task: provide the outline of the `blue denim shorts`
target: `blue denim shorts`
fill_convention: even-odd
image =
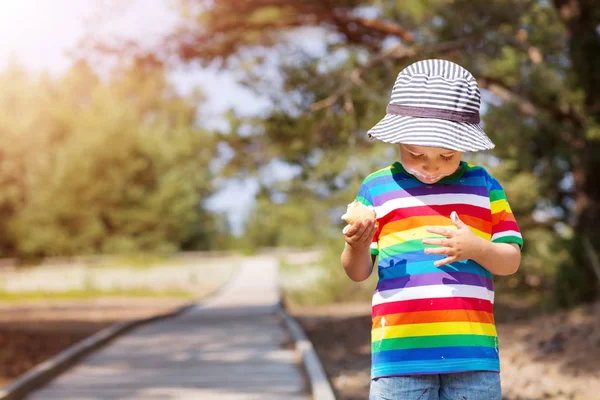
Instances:
[[[459,373],[431,375],[398,376],[371,379],[369,400],[501,400],[501,386],[499,372],[476,371]]]

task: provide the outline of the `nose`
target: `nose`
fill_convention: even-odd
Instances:
[[[423,170],[426,172],[436,172],[439,170],[439,166],[435,166],[430,164],[426,164],[423,166]]]

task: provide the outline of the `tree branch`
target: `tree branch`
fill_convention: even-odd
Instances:
[[[372,19],[354,16],[346,14],[346,15],[340,17],[347,24],[354,23],[362,27],[386,36],[389,35],[395,36],[401,39],[404,43],[409,45],[414,44],[415,40],[413,35],[399,25],[392,22],[378,19]]]
[[[486,89],[502,100],[506,102],[512,103],[517,105],[519,109],[525,116],[536,117],[538,111],[536,106],[528,100],[515,93],[505,84],[498,79],[482,76],[480,76],[477,80],[479,87],[483,89]]]
[[[315,2],[280,0],[250,0],[235,2],[226,0],[213,9],[214,17],[202,31],[187,30],[179,32],[167,39],[167,43],[175,44],[176,52],[185,59],[196,58],[206,58],[206,54],[212,53],[207,47],[220,48],[219,43],[231,44],[224,47],[231,49],[237,48],[238,40],[234,38],[247,37],[247,32],[260,32],[290,29],[305,26],[320,26],[324,24],[329,24],[350,42],[376,50],[380,48],[382,38],[388,36],[395,36],[402,40],[404,44],[414,44],[414,37],[410,32],[393,22],[380,19],[371,19],[353,15],[352,8],[335,6],[334,2],[326,0]],[[246,17],[256,12],[268,8],[275,8],[283,12],[283,16],[267,21],[250,21]],[[232,20],[231,15],[219,17],[225,10],[233,9],[233,16],[241,16]],[[181,40],[182,35],[186,40]]]
[[[365,86],[361,78],[363,72],[383,61],[391,59],[401,60],[415,57],[430,53],[442,54],[454,51],[462,48],[473,39],[468,37],[451,41],[417,47],[410,47],[400,44],[394,46],[381,52],[364,64],[356,68],[351,72],[347,81],[342,85],[331,95],[324,99],[312,104],[311,109],[314,111],[329,107],[335,103],[338,98],[350,90],[354,85],[359,86]]]
[[[542,109],[548,112],[556,118],[568,120],[578,127],[584,125],[581,119],[574,111],[570,105],[566,111],[554,104],[548,103],[544,103],[537,101],[535,103],[530,99],[516,93],[516,91],[499,78],[484,76],[480,76],[477,80],[480,87],[486,89],[503,100],[516,104],[524,115],[535,117],[538,109]]]
[[[373,19],[357,16],[351,13],[352,9],[339,7],[335,7],[333,0],[318,0],[323,7],[331,16],[336,25],[346,34],[346,32],[354,33],[349,29],[353,24],[363,29],[363,33],[372,34],[376,33],[382,36],[387,36],[391,35],[400,38],[406,44],[414,44],[414,38],[411,33],[399,25],[393,22],[380,19]]]

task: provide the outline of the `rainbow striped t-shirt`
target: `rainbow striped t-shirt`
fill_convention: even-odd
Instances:
[[[477,235],[493,242],[515,243],[522,247],[522,237],[501,185],[484,168],[462,162],[455,173],[434,184],[421,183],[397,162],[368,176],[361,186],[356,200],[375,208],[379,227],[371,246],[371,253],[378,256],[378,282],[372,301],[372,378],[402,375],[451,373],[467,371],[499,371],[498,342],[493,313],[494,292],[492,274],[476,262],[469,260],[457,262],[436,268],[433,263],[445,255],[424,254],[424,248],[433,246],[421,244],[425,237],[440,237],[426,232],[426,227],[435,226],[456,229],[449,217],[453,210]]]

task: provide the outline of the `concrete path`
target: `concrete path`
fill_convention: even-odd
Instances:
[[[235,278],[212,300],[179,316],[143,326],[117,339],[27,398],[34,400],[150,399],[231,400],[269,400],[280,399],[293,400],[308,399],[308,386],[304,379],[300,361],[278,314],[279,295],[276,259],[269,257],[255,257],[244,262]]]

